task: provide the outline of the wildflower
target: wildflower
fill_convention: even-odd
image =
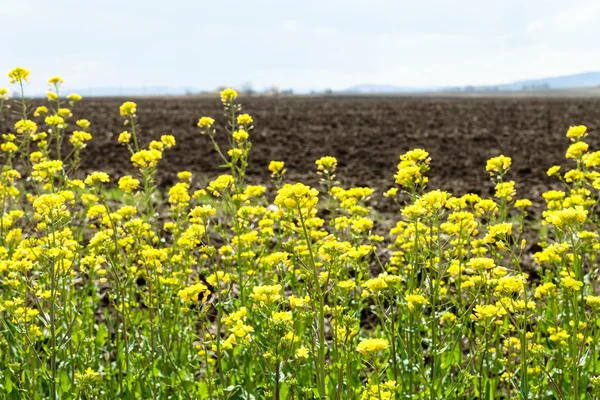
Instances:
[[[47,82],[51,85],[61,85],[65,82],[64,81],[60,76],[56,76],[49,78]]]
[[[30,120],[21,120],[16,123],[14,127],[17,133],[20,134],[29,135],[33,135],[37,131],[37,127],[36,123]]]
[[[92,172],[94,173],[88,175],[84,182],[88,185],[93,185],[110,182],[110,179],[107,173],[103,172]]]
[[[123,117],[131,117],[135,115],[137,107],[136,103],[128,101],[129,102],[124,102],[120,107],[120,115]]]
[[[82,100],[82,96],[76,93],[72,93],[67,96],[67,98],[73,102],[76,102]]]
[[[7,100],[9,99],[9,92],[7,88],[1,87],[0,88],[0,101]]]
[[[135,166],[141,169],[152,167],[155,167],[162,158],[162,152],[158,150],[142,150],[135,153],[131,156],[131,160],[134,165]]]
[[[267,304],[272,303],[281,299],[281,292],[282,286],[277,284],[278,285],[273,285],[257,286],[253,287],[253,293],[249,295],[254,299],[262,303]]]
[[[565,157],[568,159],[576,159],[580,157],[589,150],[589,146],[587,143],[580,141],[582,142],[576,142],[570,145],[568,149],[567,150]]]
[[[583,288],[583,282],[579,281],[575,279],[570,275],[566,275],[561,281],[561,285],[566,288],[573,291],[578,291],[582,286]]]
[[[326,157],[322,157],[314,162],[317,166],[318,171],[320,171],[325,172],[331,174],[334,172],[337,165],[337,159],[334,157],[328,156],[324,156]]]
[[[560,170],[561,167],[559,166],[552,166],[547,172],[547,176],[553,176],[557,174]]]
[[[273,176],[282,175],[286,173],[285,165],[283,161],[270,161],[268,168],[270,172],[271,172]]]
[[[543,214],[545,221],[559,228],[563,228],[582,224],[587,220],[588,211],[581,206],[576,206],[574,207],[568,207],[561,210],[549,211],[545,211]]]
[[[172,148],[176,143],[175,137],[171,135],[162,135],[161,137],[161,141],[163,145],[167,148]]]
[[[541,299],[545,297],[553,295],[555,292],[556,285],[554,283],[550,282],[546,282],[537,287],[535,291],[534,297],[537,299]]]
[[[138,187],[140,183],[140,181],[128,175],[124,176],[119,179],[118,185],[120,189],[127,193],[131,193],[134,189]]]
[[[306,295],[305,297],[297,297],[292,295],[288,297],[290,304],[291,309],[292,308],[300,308],[304,307],[308,305],[310,301],[310,296]]]
[[[205,302],[210,294],[210,292],[207,287],[207,286],[202,283],[197,283],[179,291],[178,295],[180,296],[183,302],[198,301],[200,294],[204,295],[202,301]]]
[[[361,396],[360,400],[392,400],[396,391],[398,387],[397,382],[392,380],[382,384],[372,384],[370,378],[366,387]]]
[[[227,285],[231,282],[231,278],[230,274],[223,271],[218,271],[206,277],[206,282],[210,285],[214,287],[216,287],[218,284],[223,285]]]
[[[190,182],[192,178],[192,173],[188,171],[182,171],[177,174],[179,180],[186,182]]]
[[[495,173],[502,176],[506,173],[511,166],[512,161],[510,157],[507,157],[503,155],[499,155],[488,160],[486,166],[486,170],[491,174]]]
[[[79,385],[86,386],[94,386],[100,379],[100,373],[98,372],[93,371],[92,367],[88,367],[84,373],[75,373],[75,378],[78,382]]]
[[[356,349],[360,354],[365,355],[387,349],[389,345],[388,341],[386,339],[378,338],[374,338],[372,339],[363,339],[358,345]]]
[[[529,207],[532,206],[532,202],[530,200],[526,199],[520,199],[515,202],[515,208],[519,208],[524,210],[524,209]]]
[[[225,105],[232,103],[237,97],[238,96],[237,92],[234,89],[228,88],[220,92],[221,102]]]
[[[45,123],[49,125],[54,126],[60,129],[64,128],[64,120],[61,116],[57,115],[53,115],[45,118]]]
[[[580,126],[570,126],[567,132],[566,136],[571,139],[578,140],[586,136],[587,136],[587,127],[583,125],[578,125]]]
[[[429,301],[422,295],[418,293],[414,293],[406,295],[406,299],[408,306],[408,308],[412,311],[414,310],[416,306],[428,305]]]
[[[476,305],[473,310],[474,312],[471,316],[472,321],[479,321],[483,320],[488,321],[492,319],[497,317],[501,317],[507,313],[503,308],[493,305],[489,304],[487,305]]]
[[[40,106],[36,108],[33,115],[35,116],[33,117],[38,117],[42,115],[44,115],[48,113],[48,108],[45,106]]]
[[[232,189],[235,182],[235,179],[230,175],[221,175],[216,179],[210,182],[207,188],[207,190],[211,193],[216,197],[219,197],[227,191]]]
[[[305,209],[309,211],[317,205],[319,192],[315,189],[300,183],[293,184],[295,185],[287,184],[279,189],[274,203],[279,206],[288,208],[296,211]]]
[[[468,261],[467,265],[477,271],[489,270],[493,269],[495,265],[493,259],[482,257],[478,257],[476,258],[472,258]]]
[[[247,131],[243,129],[241,129],[233,133],[233,137],[238,143],[246,141],[248,139],[249,135]]]
[[[245,126],[251,124],[253,121],[252,117],[248,114],[240,114],[237,118],[237,124]]]
[[[305,346],[301,346],[296,350],[295,357],[299,359],[305,359],[309,358],[309,350]]]
[[[129,143],[131,139],[131,135],[129,132],[125,131],[124,131],[120,133],[118,137],[118,142],[124,144],[125,144]]]
[[[412,189],[423,186],[428,182],[428,178],[424,175],[429,169],[430,158],[429,157],[429,153],[422,149],[414,149],[400,156],[400,161],[397,172],[394,176],[396,184]]]
[[[495,190],[496,190],[495,195],[498,198],[504,199],[507,201],[511,201],[516,194],[515,185],[515,181],[509,181],[507,182],[500,182],[496,185]]]
[[[8,76],[10,79],[10,83],[12,84],[16,83],[23,84],[24,82],[28,82],[29,75],[30,73],[28,69],[21,67],[16,67],[9,71]]]
[[[392,187],[394,188],[391,188],[384,193],[384,197],[392,198],[396,197],[396,196],[398,192],[398,188]]]
[[[216,121],[212,118],[208,117],[201,117],[197,125],[198,127],[207,129],[211,127],[214,123]],[[204,131],[201,133],[205,133],[205,131]]]
[[[590,295],[585,298],[586,302],[587,305],[591,307],[594,311],[596,311],[600,310],[600,296],[596,296]]]
[[[70,142],[76,149],[80,149],[85,147],[87,145],[84,143],[92,139],[92,135],[90,133],[83,131],[74,131],[71,136],[69,140]]]

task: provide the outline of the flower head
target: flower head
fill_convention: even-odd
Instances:
[[[29,75],[30,73],[28,69],[21,67],[18,66],[9,71],[8,76],[10,79],[10,83],[17,83],[21,84],[25,82],[28,82]]]

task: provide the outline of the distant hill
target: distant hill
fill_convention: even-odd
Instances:
[[[427,92],[435,90],[435,88],[402,87],[398,86],[389,85],[381,84],[362,84],[353,86],[343,91],[347,93],[366,94],[382,94],[405,93],[412,93]]]
[[[578,74],[527,80],[522,80],[500,85],[495,85],[501,90],[520,90],[530,88],[539,88],[562,89],[578,88],[595,87],[600,86],[600,72],[587,72]]]
[[[456,87],[412,87],[377,84],[367,84],[355,85],[341,92],[345,93],[368,94],[420,93],[435,92],[472,92],[505,91],[537,90],[552,89],[568,89],[600,87],[600,72],[587,72],[583,73],[569,75],[534,79],[522,80],[494,85],[487,85]]]

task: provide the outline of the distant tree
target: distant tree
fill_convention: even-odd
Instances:
[[[333,94],[333,90],[331,88],[327,88],[324,90],[324,94],[326,95],[330,95]]]
[[[255,92],[251,82],[249,81],[248,81],[244,83],[241,88],[241,92],[249,96],[252,96]]]
[[[285,89],[280,92],[284,95],[292,95],[294,94],[293,89]]]
[[[273,86],[269,88],[268,88],[266,92],[266,94],[273,96],[278,96],[280,93],[279,87]]]

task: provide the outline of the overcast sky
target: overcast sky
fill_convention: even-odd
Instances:
[[[418,87],[502,83],[515,80],[600,70],[600,0],[592,0],[289,0],[0,0],[0,15],[3,37],[0,43],[0,71],[7,71],[18,64],[31,69],[31,91],[42,91],[49,76],[60,74],[66,80],[67,88],[161,86],[212,89],[220,85],[238,86],[249,81],[257,90],[271,85],[300,90],[326,88],[341,89],[357,84],[368,83]]]

